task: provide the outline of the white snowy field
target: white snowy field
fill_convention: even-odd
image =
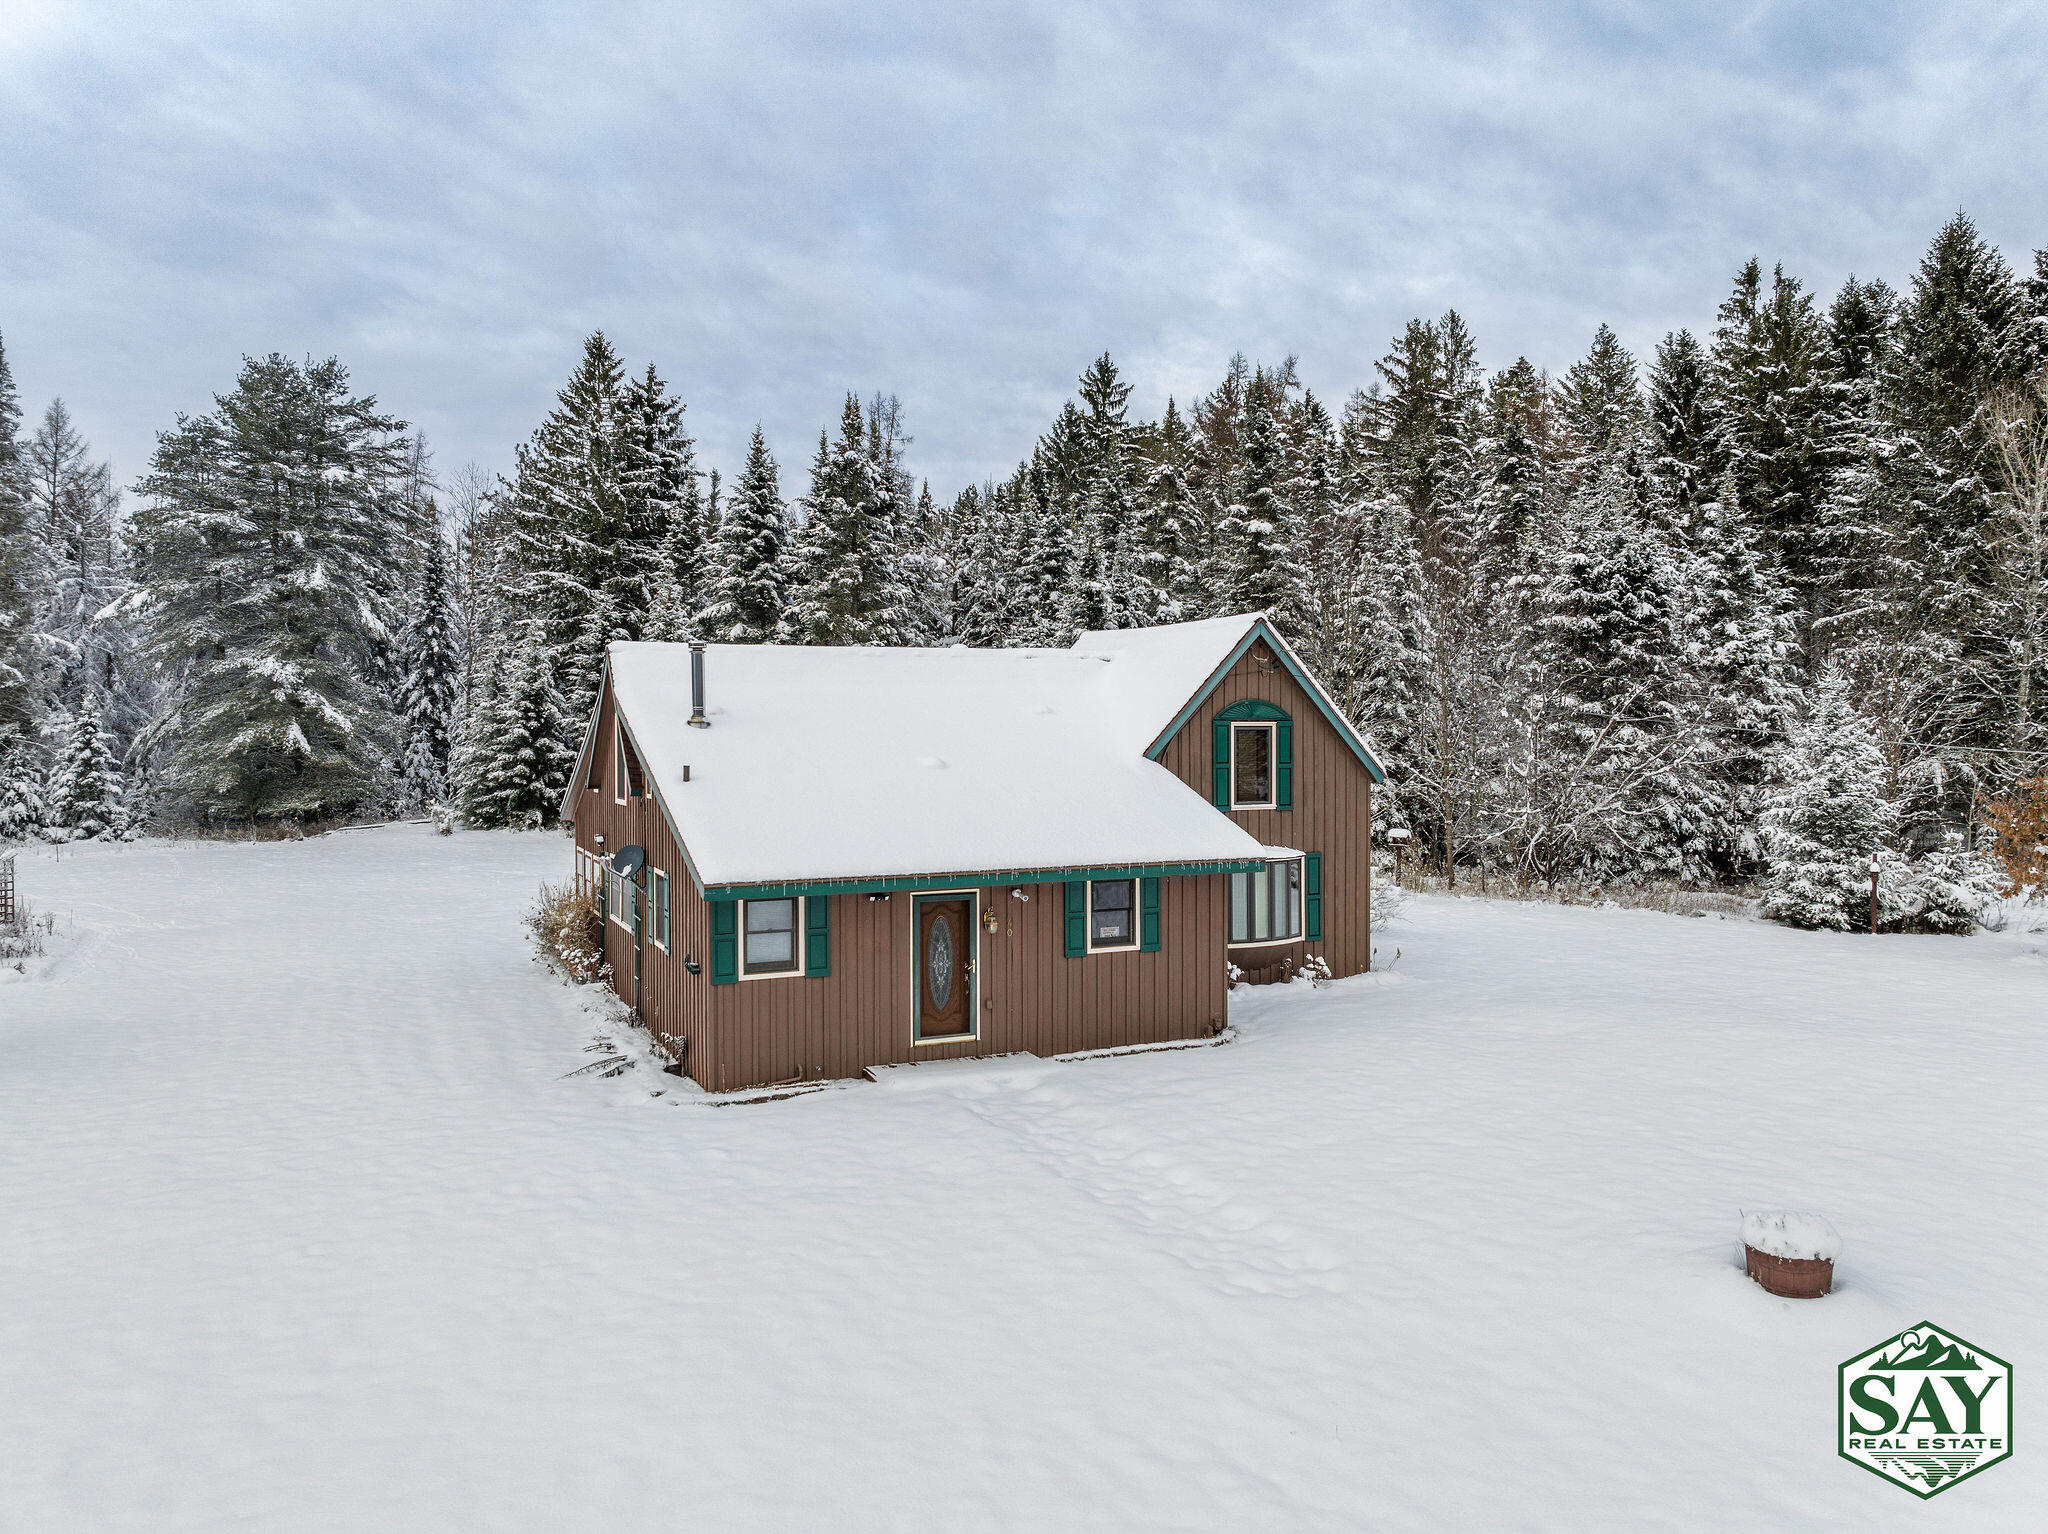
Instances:
[[[518,922],[538,880],[568,866],[562,839],[388,828],[284,845],[141,845],[25,855],[21,882],[75,934],[42,978],[0,985],[0,1530],[583,1529],[2040,1529],[2048,1499],[2048,1431],[2023,1404],[2015,1457],[1925,1503],[1835,1456],[1835,1366],[1923,1318],[2013,1361],[2023,1383],[2048,1371],[2048,938],[1851,938],[1637,912],[1421,899],[1380,940],[1391,970],[1328,988],[1241,993],[1227,1046],[1071,1063],[1002,1063],[724,1108],[644,1066],[618,1079],[570,1078],[600,1020],[530,960]],[[1738,1271],[1742,1209],[1819,1209],[1844,1236],[1838,1293],[1820,1303],[1773,1300]]]

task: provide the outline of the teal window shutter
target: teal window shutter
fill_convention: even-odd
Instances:
[[[1293,740],[1294,727],[1291,721],[1283,719],[1276,724],[1277,785],[1276,807],[1283,810],[1291,809],[1293,804],[1294,771]]]
[[[711,923],[711,971],[714,984],[736,983],[738,976],[738,903],[732,900],[710,901]]]
[[[1140,947],[1142,951],[1158,951],[1161,946],[1161,907],[1160,902],[1161,880],[1157,878],[1145,878],[1140,881]]]
[[[805,899],[805,974],[814,977],[830,976],[830,896],[812,896]]]
[[[1231,732],[1229,720],[1219,715],[1213,723],[1213,748],[1212,799],[1216,808],[1228,811],[1231,803],[1230,763]]]
[[[1086,936],[1088,885],[1084,879],[1065,882],[1065,953],[1067,957],[1081,957],[1086,955]]]
[[[1321,940],[1323,933],[1323,902],[1322,898],[1321,857],[1320,853],[1308,853],[1305,857],[1304,902],[1304,921],[1306,937],[1310,940]]]

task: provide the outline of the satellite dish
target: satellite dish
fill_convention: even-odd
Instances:
[[[611,859],[611,866],[614,872],[625,878],[634,878],[645,864],[646,856],[643,848],[636,844],[621,848]]]

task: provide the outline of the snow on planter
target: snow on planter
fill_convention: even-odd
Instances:
[[[1746,1214],[1742,1226],[1746,1271],[1767,1291],[1784,1297],[1811,1298],[1825,1296],[1831,1289],[1833,1264],[1841,1249],[1841,1237],[1829,1221],[1817,1213],[1798,1211],[1763,1211]]]

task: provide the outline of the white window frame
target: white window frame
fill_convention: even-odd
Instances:
[[[982,896],[979,888],[950,890],[919,890],[912,893],[912,916],[909,946],[910,1026],[912,1047],[956,1045],[980,1040],[983,1003],[979,965],[982,929]],[[922,982],[920,944],[915,915],[917,900],[929,898],[957,898],[970,900],[970,916],[967,937],[970,948],[966,973],[969,989],[972,1030],[958,1034],[923,1037],[919,1034],[919,1013]]]
[[[1229,778],[1230,809],[1277,809],[1277,795],[1279,768],[1277,757],[1278,734],[1276,721],[1232,721],[1230,725]],[[1269,797],[1261,802],[1238,799],[1237,745],[1241,732],[1264,731],[1268,737],[1268,763]]]
[[[627,742],[622,715],[614,714],[614,804],[620,806],[627,805],[629,784],[626,760]]]
[[[653,945],[665,953],[670,952],[670,943],[663,938],[661,913],[666,905],[670,908],[669,925],[672,938],[673,912],[671,902],[672,894],[669,877],[664,871],[650,867],[648,871],[648,936]]]
[[[1101,953],[1121,953],[1138,951],[1142,947],[1141,914],[1140,906],[1141,896],[1140,882],[1137,878],[1089,880],[1085,916],[1086,952],[1090,954]],[[1095,939],[1094,890],[1098,884],[1126,883],[1131,889],[1130,915],[1131,935],[1127,941],[1098,944]]]
[[[738,977],[739,981],[803,978],[807,970],[806,934],[807,924],[806,897],[798,896],[753,902],[743,899],[738,902]],[[794,907],[794,930],[793,934],[794,966],[788,970],[778,969],[750,973],[747,958],[747,906],[753,903],[781,903],[786,898]]]
[[[1294,936],[1240,940],[1235,937],[1234,904],[1237,882],[1243,875],[1231,874],[1226,889],[1226,947],[1235,949],[1288,945],[1305,942],[1306,874],[1304,857],[1268,859],[1265,869],[1258,877],[1270,880],[1273,867],[1291,864],[1298,870],[1294,886],[1295,900],[1293,914]]]
[[[632,922],[623,914],[638,894],[633,882],[607,866],[605,871],[608,882],[606,896],[609,920],[630,934],[633,930]]]

